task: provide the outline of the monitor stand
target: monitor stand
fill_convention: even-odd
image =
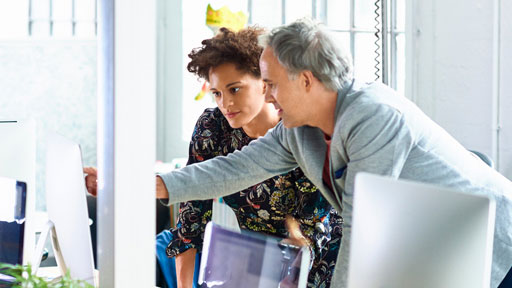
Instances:
[[[64,276],[68,270],[63,257],[61,251],[56,231],[54,223],[52,221],[48,220],[45,226],[42,231],[37,243],[36,249],[32,261],[32,272],[35,276],[39,268],[43,254],[45,244],[49,234],[51,234],[52,245],[56,261],[62,276]]]

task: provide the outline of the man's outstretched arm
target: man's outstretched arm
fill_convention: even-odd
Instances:
[[[194,200],[206,200],[226,196],[261,182],[273,176],[287,172],[297,167],[297,162],[288,148],[285,137],[285,129],[280,122],[276,128],[269,131],[265,136],[254,141],[240,150],[225,156],[219,156],[203,162],[190,165],[169,173],[159,175],[162,181],[159,189],[157,178],[157,197],[164,198],[167,189],[169,204]]]

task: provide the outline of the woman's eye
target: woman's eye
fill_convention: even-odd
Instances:
[[[230,92],[233,94],[237,93],[240,89],[241,88],[235,87],[231,88],[230,87]]]
[[[211,93],[213,94],[212,95],[215,97],[220,97],[220,92],[215,91]]]

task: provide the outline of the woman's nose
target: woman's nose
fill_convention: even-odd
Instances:
[[[233,100],[232,97],[231,97],[224,95],[222,98],[222,104],[224,108],[228,108],[229,106],[233,104]]]

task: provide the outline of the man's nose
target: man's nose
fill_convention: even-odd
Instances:
[[[268,103],[273,103],[275,102],[275,98],[274,97],[270,91],[267,91],[265,94],[265,102]]]

